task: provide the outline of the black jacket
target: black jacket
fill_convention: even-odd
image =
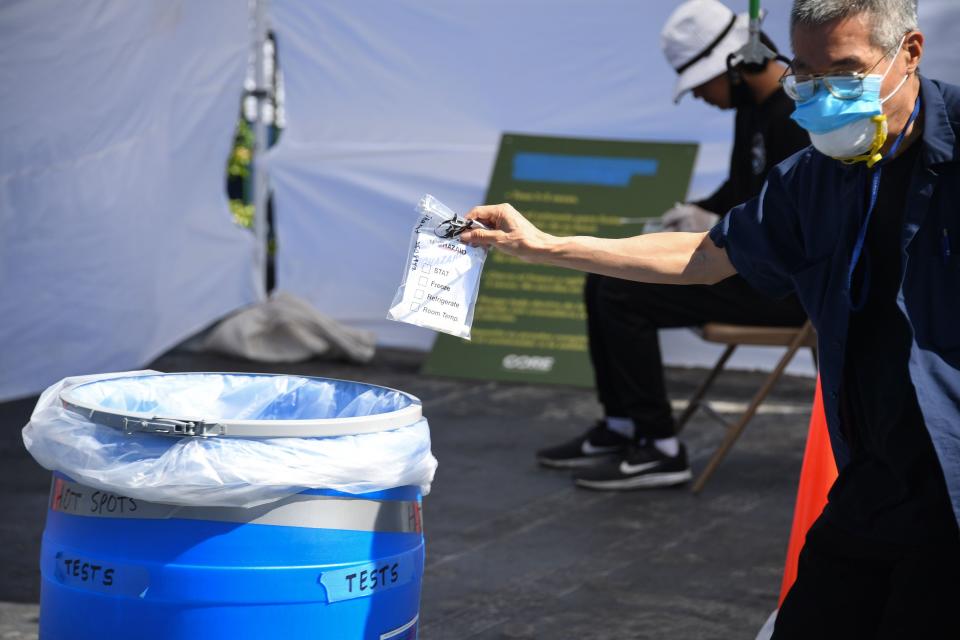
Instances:
[[[770,169],[794,153],[810,144],[808,134],[789,117],[794,109],[794,102],[779,88],[760,105],[750,100],[743,100],[736,113],[733,147],[728,178],[715,193],[705,199],[694,203],[706,210],[722,215],[732,208],[758,195]]]

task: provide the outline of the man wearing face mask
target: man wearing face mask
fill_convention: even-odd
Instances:
[[[489,230],[471,230],[462,237],[464,242],[495,247],[524,259],[647,282],[699,284],[716,282],[736,272],[771,296],[795,292],[817,328],[825,412],[839,475],[823,512],[811,528],[800,555],[797,579],[782,605],[773,638],[960,638],[960,529],[960,330],[960,261],[956,244],[960,234],[960,88],[918,74],[925,38],[917,29],[916,0],[794,0],[790,28],[795,58],[781,83],[798,104],[793,118],[810,131],[812,145],[772,169],[758,197],[732,209],[709,233],[663,233],[616,240],[581,237],[558,238],[539,231],[509,205],[480,206],[467,215],[485,222]]]
[[[657,330],[661,328],[698,326],[708,322],[777,326],[800,326],[807,318],[794,295],[777,301],[756,291],[737,275],[715,285],[679,288],[588,274],[584,289],[589,349],[604,419],[573,440],[536,452],[541,466],[573,470],[576,485],[602,491],[662,487],[687,482],[691,475],[684,446],[678,440],[666,388]],[[709,198],[690,204],[679,204],[663,216],[663,228],[676,231],[707,231],[730,208],[758,194],[769,169],[810,142],[806,132],[789,118],[794,106],[778,82],[786,66],[775,60],[749,65],[729,61],[748,40],[748,15],[737,15],[718,0],[687,0],[673,11],[662,31],[662,48],[669,64],[678,72],[673,99],[678,102],[687,92],[720,109],[736,109],[734,140],[727,181]],[[761,36],[771,49],[776,48],[765,36]]]

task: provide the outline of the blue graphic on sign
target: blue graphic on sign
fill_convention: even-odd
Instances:
[[[516,153],[513,159],[513,180],[620,187],[627,187],[634,176],[652,177],[657,174],[659,163],[657,159],[569,155],[530,152]]]

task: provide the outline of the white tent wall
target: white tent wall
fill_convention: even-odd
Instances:
[[[382,344],[428,348],[433,333],[383,319],[401,275],[415,203],[427,191],[459,211],[482,201],[501,132],[685,141],[704,139],[695,190],[705,194],[724,177],[732,115],[686,101],[675,107],[671,98],[675,76],[659,52],[659,28],[674,7],[673,3],[626,0],[501,0],[461,3],[432,0],[404,0],[388,3],[272,1],[271,18],[285,81],[287,129],[268,157],[277,215],[279,287],[309,299],[322,311],[348,324],[376,331]]]
[[[427,191],[459,211],[482,201],[501,132],[701,142],[690,198],[709,194],[725,177],[731,142],[732,116],[688,98],[674,106],[671,97],[676,75],[660,54],[659,30],[678,2],[646,0],[496,0],[455,4],[444,0],[403,0],[379,2],[272,0],[271,17],[286,85],[287,130],[268,157],[277,215],[278,287],[308,299],[320,310],[349,325],[375,331],[381,344],[426,348],[433,342],[433,333],[382,319],[401,276],[415,201]],[[921,24],[929,27],[928,73],[949,80],[958,78],[954,55],[960,9],[955,0],[921,0]],[[684,330],[662,332],[666,362],[688,365],[712,364],[719,352]],[[765,29],[783,51],[789,51],[788,28],[790,0],[764,0]],[[769,369],[779,356],[776,350],[744,347],[730,366]],[[812,374],[812,361],[803,353],[789,371]],[[735,11],[746,12],[747,0],[726,1]]]
[[[238,307],[255,300],[252,234],[233,225],[224,193],[225,166],[236,121],[249,51],[249,12],[246,0],[144,0],[136,2],[70,2],[62,0],[13,0],[0,5],[0,279],[0,400],[33,393],[64,376],[139,367],[187,336]]]

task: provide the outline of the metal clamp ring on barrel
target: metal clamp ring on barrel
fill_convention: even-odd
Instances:
[[[207,437],[224,435],[225,429],[223,425],[216,423],[211,423],[200,420],[183,420],[161,417],[139,418],[83,408],[63,400],[64,408],[83,417],[83,418],[104,426],[118,429],[128,435],[139,433],[159,435],[198,437]]]
[[[324,418],[301,420],[245,420],[223,419],[216,422],[209,422],[202,419],[185,417],[175,418],[106,411],[66,397],[62,391],[60,399],[64,408],[92,422],[119,430],[128,435],[140,433],[176,437],[236,437],[247,438],[306,437],[352,435],[381,431],[411,425],[422,418],[422,409],[419,400],[409,394],[385,387],[380,388],[402,394],[411,400],[410,404],[402,408],[382,414],[341,418]]]

